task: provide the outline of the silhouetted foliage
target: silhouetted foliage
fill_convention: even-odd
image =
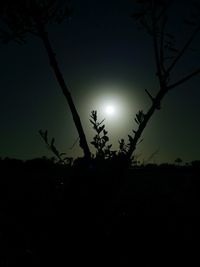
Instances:
[[[0,233],[0,246],[3,253],[0,262],[4,266],[47,266],[51,264],[58,266],[78,265],[100,263],[103,267],[106,262],[109,266],[122,264],[155,266],[156,260],[160,267],[163,262],[169,266],[173,261],[178,266],[185,262],[184,254],[181,250],[181,257],[177,256],[177,248],[185,241],[190,244],[199,240],[199,185],[199,172],[200,160],[193,161],[187,168],[166,163],[158,165],[154,164],[148,164],[126,169],[123,173],[118,171],[118,167],[123,165],[122,159],[130,158],[148,121],[156,109],[160,109],[160,102],[170,87],[165,87],[167,79],[164,75],[165,71],[157,71],[160,83],[160,90],[155,98],[150,93],[146,91],[152,102],[152,106],[146,114],[141,109],[135,117],[138,128],[134,133],[135,137],[129,136],[129,144],[126,144],[124,139],[119,140],[119,151],[112,151],[109,142],[108,133],[105,129],[104,121],[98,122],[97,111],[92,111],[90,119],[96,134],[93,139],[92,144],[96,150],[96,156],[90,161],[91,165],[100,158],[105,162],[113,162],[111,172],[105,170],[101,171],[103,164],[95,173],[93,166],[89,168],[80,168],[81,164],[85,167],[88,161],[79,157],[75,162],[79,168],[70,165],[59,164],[65,162],[64,153],[60,153],[56,147],[54,138],[49,140],[47,131],[38,131],[48,147],[58,159],[57,163],[45,157],[26,161],[6,158],[0,160],[1,175],[0,184],[0,214],[1,218]],[[136,14],[138,19],[150,12],[153,2],[162,11],[156,21],[162,17],[171,1],[158,0],[154,1],[140,0],[136,1],[144,6],[143,14]],[[13,3],[17,8],[17,3],[54,3],[58,1],[41,1],[8,1],[4,3]],[[15,29],[20,44],[24,40],[23,31],[18,31],[18,25]],[[170,255],[169,250],[175,242],[176,259]],[[142,25],[154,36],[154,29],[149,28],[149,24],[142,21]],[[177,83],[179,84],[194,76],[198,72],[195,72]],[[21,28],[21,17],[14,17],[15,23],[19,18],[20,30]],[[189,257],[188,265],[193,265],[193,257]],[[47,17],[54,17],[54,13],[49,12]],[[40,11],[46,11],[46,7]],[[62,17],[57,19],[59,23]]]
[[[90,121],[96,133],[91,144],[95,147],[96,153],[95,157],[94,157],[96,164],[97,162],[101,165],[99,167],[105,168],[110,167],[108,168],[113,168],[113,172],[120,169],[122,170],[127,168],[131,166],[133,158],[127,160],[127,152],[129,148],[129,144],[126,144],[124,139],[121,139],[117,142],[119,142],[119,149],[117,150],[112,150],[112,144],[108,144],[109,140],[108,133],[105,128],[105,125],[103,124],[104,120],[103,120],[99,122],[97,116],[97,111],[92,111],[90,117]]]
[[[135,121],[138,125],[142,123],[144,120],[144,114],[142,110],[139,110],[137,114],[136,115]]]
[[[57,266],[80,264],[84,262],[95,262],[97,258],[99,263],[111,262],[109,264],[135,264],[136,260],[145,265],[155,265],[155,259],[148,258],[135,254],[133,259],[133,250],[138,249],[138,253],[152,254],[154,250],[166,248],[169,258],[169,247],[175,242],[176,246],[185,241],[194,242],[199,239],[199,199],[198,195],[199,181],[198,172],[194,172],[192,166],[176,168],[178,167],[167,163],[159,165],[149,164],[140,168],[127,170],[122,176],[120,183],[111,181],[108,177],[102,179],[102,172],[93,172],[89,170],[79,171],[69,168],[62,164],[56,164],[46,157],[25,161],[7,158],[0,160],[1,173],[0,186],[0,215],[1,219],[0,232],[0,245],[3,252],[0,259],[2,266],[16,266],[20,264],[24,266],[45,266],[53,263]],[[116,180],[116,173],[109,172],[109,176]],[[115,248],[113,254],[111,248]]]
[[[52,138],[50,142],[49,143],[48,137],[48,133],[47,129],[46,131],[39,130],[39,133],[43,139],[47,146],[47,148],[51,150],[53,154],[57,157],[58,160],[57,163],[65,164],[66,165],[71,166],[73,161],[73,158],[69,157],[66,156],[66,153],[62,152],[60,153],[56,147],[55,144],[55,138]]]
[[[195,160],[191,162],[191,164],[192,168],[196,169],[200,169],[200,160]]]
[[[117,152],[111,150],[112,145],[111,144],[107,144],[109,140],[109,137],[107,136],[108,132],[105,129],[105,125],[103,124],[104,120],[103,120],[100,122],[98,122],[97,117],[97,111],[92,111],[90,117],[91,117],[90,121],[93,126],[94,131],[95,129],[96,134],[94,137],[92,142],[90,143],[95,147],[96,151],[96,158],[105,159],[113,157],[113,155]]]
[[[0,38],[4,44],[14,41],[20,44],[26,43],[27,32],[33,34],[40,37],[37,24],[39,21],[44,27],[48,24],[56,23],[59,24],[65,19],[72,15],[72,10],[69,6],[69,1],[51,0],[23,0],[17,1],[13,0],[1,1],[0,16],[1,20],[5,26],[0,30]]]
[[[174,162],[178,165],[179,165],[184,161],[182,159],[178,157],[179,158],[176,158]]]
[[[153,42],[154,54],[156,65],[156,73],[159,83],[159,87],[156,95],[154,98],[147,89],[145,90],[152,103],[148,111],[145,113],[140,109],[136,115],[135,121],[139,127],[135,130],[133,130],[134,136],[129,136],[130,146],[127,155],[129,158],[135,150],[143,132],[155,111],[161,109],[161,102],[166,94],[171,90],[200,74],[200,69],[198,68],[194,71],[186,75],[177,81],[171,81],[171,74],[179,61],[185,54],[200,31],[200,9],[197,1],[193,2],[196,7],[190,18],[185,20],[186,24],[191,27],[191,35],[180,48],[176,46],[176,37],[167,30],[168,12],[174,1],[172,0],[155,0],[151,1],[145,0],[139,1],[134,1],[139,5],[139,10],[133,13],[132,17],[151,37]]]
[[[166,94],[172,89],[184,83],[200,73],[199,68],[178,80],[171,82],[171,74],[178,62],[185,54],[200,31],[200,23],[199,19],[200,9],[198,1],[194,1],[194,10],[189,18],[185,18],[184,23],[191,28],[191,36],[186,40],[182,47],[177,47],[176,38],[167,28],[168,18],[168,12],[174,1],[172,0],[166,0],[140,1],[136,1],[140,9],[132,14],[132,16],[152,38],[156,65],[156,73],[159,83],[159,87],[156,95],[154,97],[146,88],[145,90],[152,103],[148,111],[139,110],[135,116],[135,121],[137,125],[137,129],[133,129],[133,135],[128,135],[129,143],[125,145],[124,138],[119,141],[119,152],[111,151],[111,144],[107,144],[109,140],[106,130],[104,129],[105,125],[101,125],[104,121],[100,122],[95,121],[95,115],[93,112],[92,117],[93,128],[97,133],[91,144],[97,149],[96,157],[101,157],[105,159],[120,156],[126,157],[129,163],[133,158],[133,154],[138,144],[142,141],[141,136],[148,123],[155,111],[161,109],[161,102]],[[4,44],[13,41],[22,44],[26,42],[26,38],[28,33],[38,37],[41,39],[49,57],[50,63],[63,93],[68,103],[79,135],[80,145],[88,162],[91,158],[91,154],[87,142],[80,118],[68,88],[60,70],[48,36],[47,25],[54,23],[60,23],[72,14],[72,10],[69,6],[68,1],[54,0],[23,0],[19,1],[11,0],[1,2],[0,15],[0,38]],[[54,139],[47,145],[61,162],[63,153],[59,153],[54,144]]]
[[[125,141],[126,140],[123,139],[119,140],[119,152],[117,153],[126,155],[127,151],[129,147],[129,145],[125,143]]]
[[[85,158],[90,158],[90,152],[80,118],[69,90],[66,84],[60,69],[54,52],[50,42],[47,30],[47,25],[50,24],[55,23],[59,24],[66,18],[70,16],[72,11],[69,5],[68,1],[54,0],[21,0],[19,1],[11,0],[0,2],[0,38],[4,44],[14,41],[20,44],[24,44],[26,40],[27,34],[31,34],[41,39],[46,50],[49,58],[50,64],[53,70],[59,85],[66,99],[71,111],[73,119],[79,135],[80,141],[80,147],[83,149]]]

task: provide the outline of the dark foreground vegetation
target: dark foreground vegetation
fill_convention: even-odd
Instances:
[[[46,159],[37,159],[24,162],[17,160],[0,160],[1,175],[0,184],[0,226],[1,266],[47,266],[51,263],[55,266],[79,266],[85,264],[95,266],[99,264],[104,265],[128,264],[139,266],[153,266],[157,264],[161,266],[171,266],[172,261],[179,266],[186,261],[191,264],[195,259],[184,252],[184,247],[193,244],[199,240],[199,223],[200,207],[199,194],[200,182],[199,178],[200,166],[199,161],[187,166],[179,166],[164,164],[159,166],[149,165],[126,170],[104,168],[95,168],[91,166],[87,169],[82,166],[68,168]],[[178,248],[182,248],[179,255]]]

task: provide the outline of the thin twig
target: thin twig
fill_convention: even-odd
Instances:
[[[193,41],[197,35],[200,31],[200,24],[195,30],[191,36],[185,44],[182,49],[174,60],[170,66],[167,70],[167,73],[169,73],[174,67],[184,54],[187,49],[188,49],[190,45]]]
[[[200,69],[197,69],[197,70],[193,72],[188,75],[187,75],[178,81],[168,86],[167,87],[168,91],[169,90],[178,86],[187,81],[193,77],[199,74],[200,74]]]
[[[158,22],[163,15],[164,14],[165,14],[167,10],[174,1],[175,0],[169,0],[167,4],[166,2],[166,4],[156,19],[156,22]]]
[[[157,35],[156,20],[155,7],[152,2],[153,7],[152,5],[152,7],[153,11],[152,9],[152,18],[153,34],[153,42],[154,50],[156,65],[157,73],[159,78],[160,84],[161,87],[162,79],[162,75],[160,62],[159,51],[158,40]]]
[[[161,33],[160,40],[160,62],[161,68],[164,73],[166,73],[166,70],[164,64],[164,43],[165,27],[167,22],[167,18],[166,15],[163,19],[163,21],[161,27],[161,31],[160,35]]]

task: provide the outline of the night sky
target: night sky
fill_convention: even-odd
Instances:
[[[99,113],[99,119],[106,118],[105,122],[113,148],[118,148],[118,139],[123,138],[128,141],[127,136],[136,125],[134,121],[135,114],[140,108],[146,112],[151,103],[145,91],[147,88],[153,95],[157,90],[157,80],[151,38],[142,30],[138,30],[138,25],[130,16],[136,9],[134,1],[128,0],[84,0],[72,0],[72,5],[74,12],[71,18],[60,25],[50,25],[49,32],[51,41],[64,77],[79,111],[88,142],[92,141],[94,133],[89,121],[90,111],[96,109]],[[60,151],[74,157],[83,156],[78,144],[71,148],[78,137],[78,135],[65,99],[61,92],[50,66],[46,52],[41,41],[33,36],[28,36],[27,44],[21,46],[14,43],[6,45],[0,44],[0,157],[8,157],[26,159],[44,156],[51,156],[38,132],[39,129],[48,130],[50,137],[55,137],[57,146]],[[135,154],[140,155],[138,159],[147,161],[151,154],[158,151],[152,161],[157,163],[164,162],[173,162],[177,157],[181,157],[185,163],[200,158],[200,125],[199,121],[200,109],[200,78],[199,76],[176,88],[167,94],[162,103],[162,109],[154,115],[143,134],[144,141],[139,144]],[[171,13],[172,19],[168,26],[171,31],[177,35],[177,43],[182,44],[189,31],[181,22],[186,14],[189,14],[189,1],[175,1],[181,4],[173,7]],[[174,81],[199,67],[200,51],[188,51],[186,55],[179,63],[176,70],[173,74]],[[111,115],[105,113],[106,105],[113,105],[117,112]],[[200,47],[200,37],[198,36],[191,47],[195,49]]]

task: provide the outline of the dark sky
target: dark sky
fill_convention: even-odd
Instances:
[[[62,71],[81,117],[88,141],[91,141],[94,133],[89,122],[89,115],[91,110],[95,109],[99,111],[100,119],[105,117],[104,110],[107,104],[116,105],[116,114],[106,117],[106,123],[111,143],[116,147],[120,138],[126,138],[136,126],[134,122],[135,113],[140,109],[147,110],[151,103],[144,90],[149,89],[153,95],[157,90],[157,83],[151,38],[138,28],[136,23],[130,18],[131,13],[135,11],[135,4],[130,0],[104,0],[88,1],[72,0],[74,13],[70,21],[66,21],[61,25],[49,27],[50,38]],[[0,140],[0,156],[27,159],[50,154],[38,133],[39,129],[47,129],[51,137],[55,137],[57,146],[61,152],[66,152],[68,156],[81,157],[82,153],[77,144],[71,149],[78,136],[69,109],[52,72],[45,49],[39,39],[29,36],[26,45],[20,46],[14,43],[7,45],[0,45]],[[144,140],[138,147],[136,152],[140,160],[147,160],[153,152],[158,151],[153,161],[160,162],[173,162],[177,157],[181,157],[185,162],[200,158],[200,125],[199,121],[200,107],[199,76],[170,92],[165,98],[162,104],[162,109],[154,115],[143,135]],[[187,5],[190,1],[179,1],[179,6],[171,10],[172,20],[169,26],[172,32],[177,34],[177,42],[181,45],[189,32],[180,22],[189,9]],[[189,51],[177,67],[177,72],[172,73],[174,80],[176,80],[199,66],[200,52]],[[193,47],[199,47],[200,41],[199,36],[194,42]],[[174,13],[179,16],[174,18]]]

